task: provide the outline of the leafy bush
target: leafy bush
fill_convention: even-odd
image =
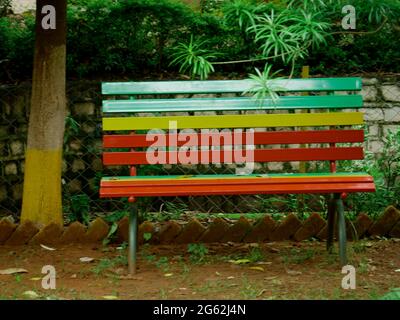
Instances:
[[[204,261],[208,252],[208,250],[204,244],[190,243],[192,244],[188,244],[188,248],[187,251],[190,255],[190,261],[193,263],[200,263]]]
[[[9,13],[11,6],[11,0],[0,0],[0,17],[4,17],[5,16]]]
[[[27,15],[22,18],[14,17],[0,17],[0,79],[5,79],[10,81],[14,81],[22,78],[31,77],[32,71],[34,40],[34,19],[31,15]]]
[[[70,222],[78,221],[87,225],[90,221],[89,211],[90,209],[89,203],[90,201],[89,197],[85,194],[80,194],[76,195],[71,195],[67,211],[69,211],[69,215],[68,217]]]
[[[111,72],[116,76],[124,75],[142,74],[149,70],[161,68],[164,62],[165,50],[176,42],[176,34],[183,36],[192,25],[196,23],[196,18],[191,10],[183,4],[162,0],[130,0],[122,2],[94,0],[83,5],[69,6],[69,16],[70,26],[68,36],[68,47],[73,49],[68,54],[68,66],[70,71],[76,71],[78,76],[85,77],[91,74],[106,74]]]
[[[374,177],[376,188],[376,193],[363,193],[350,195],[347,202],[351,210],[357,213],[364,212],[374,216],[379,215],[386,206],[393,205],[399,207],[400,191],[400,130],[396,132],[390,132],[383,138],[384,146],[382,152],[379,156],[375,157],[372,153],[368,153],[364,160],[351,162],[347,161],[339,162],[339,171],[357,171],[366,172]]]
[[[338,22],[332,31],[334,31],[333,35],[328,40],[327,48],[330,50],[322,49],[313,50],[307,62],[312,66],[312,73],[321,73],[327,75],[335,75],[347,73],[380,71],[397,72],[395,67],[393,61],[400,59],[400,52],[397,40],[400,35],[400,0],[389,0],[385,1],[377,0],[336,0],[334,1],[325,1],[325,7],[318,9],[325,18],[331,21]],[[356,9],[356,30],[349,30],[350,32],[343,30],[340,22],[343,17],[340,9],[345,5],[353,5]]]
[[[312,65],[311,73],[335,74],[365,71],[395,71],[397,65],[392,62],[400,59],[400,52],[397,40],[400,34],[400,0],[379,1],[375,0],[311,0],[303,1],[291,0],[260,1],[254,0],[202,1],[202,11],[195,11],[181,2],[169,0],[68,0],[67,70],[69,78],[142,78],[155,73],[178,72],[182,65],[169,64],[176,58],[177,47],[190,46],[191,35],[203,41],[200,49],[213,54],[206,61],[214,64],[217,51],[219,63],[217,71],[246,72],[255,67],[262,69],[267,55],[282,54],[284,61],[277,59],[273,61],[275,69],[281,69],[295,56],[293,70],[304,64]],[[0,79],[10,81],[30,79],[32,70],[34,35],[34,18],[30,12],[20,16],[0,16]],[[341,9],[345,3],[353,5],[357,8],[357,30],[353,33],[344,32],[340,25],[343,16]],[[204,62],[207,70],[212,71],[210,64]],[[194,68],[187,68],[187,72],[193,75]],[[251,64],[231,63],[243,60]],[[326,41],[328,46],[319,47]]]

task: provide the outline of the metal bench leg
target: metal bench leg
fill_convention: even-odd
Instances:
[[[131,209],[129,219],[129,243],[128,264],[129,274],[132,275],[136,273],[136,267],[137,245],[137,236],[138,214],[137,205],[134,203],[131,204]]]
[[[338,218],[338,222],[339,248],[339,253],[341,265],[343,266],[347,265],[346,243],[347,239],[346,238],[346,229],[344,212],[344,208],[343,201],[340,196],[340,193],[339,195],[335,195]]]
[[[327,244],[327,249],[329,253],[332,253],[334,237],[334,229],[336,213],[336,202],[332,194],[330,197],[328,203],[328,214],[327,221],[328,219],[328,224],[327,229],[328,227]]]

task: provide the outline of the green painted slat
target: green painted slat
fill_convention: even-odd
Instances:
[[[251,80],[218,80],[196,81],[163,81],[141,82],[108,82],[102,83],[102,93],[107,95],[130,94],[173,94],[196,93],[227,93],[244,92],[254,87],[255,83]],[[301,91],[352,91],[361,90],[362,84],[361,78],[357,77],[349,77],[347,78],[326,78],[294,79],[271,80],[270,84],[278,91],[296,92]]]
[[[360,172],[339,172],[335,173],[295,173],[273,174],[254,174],[244,175],[226,174],[204,175],[174,175],[152,176],[129,176],[107,177],[102,177],[102,180],[106,181],[123,180],[136,180],[140,179],[144,180],[159,179],[175,179],[187,177],[199,178],[211,179],[226,178],[236,178],[241,177],[245,178],[250,177],[273,177],[277,178],[282,177],[282,178],[289,177],[320,177],[329,176],[336,177],[359,176],[370,176],[366,173]]]
[[[275,103],[271,99],[267,99],[262,102],[251,98],[214,98],[170,99],[150,99],[128,100],[103,100],[103,112],[108,113],[135,112],[164,112],[209,111],[246,110],[269,110],[308,109],[351,108],[358,108],[363,106],[362,95],[330,95],[328,96],[282,96]]]

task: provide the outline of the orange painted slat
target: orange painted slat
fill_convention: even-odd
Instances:
[[[192,157],[189,159],[190,152],[185,152],[179,153],[175,151],[172,152],[160,151],[153,154],[146,152],[103,152],[103,163],[106,165],[124,165],[147,164],[192,164],[225,163],[264,162],[310,161],[347,160],[363,159],[363,149],[360,147],[348,147],[338,148],[334,147],[332,148],[300,148],[278,149],[261,149],[253,150],[253,156],[251,156],[251,151],[247,150],[247,154],[242,150],[226,151],[228,150],[198,151],[191,151]]]
[[[294,184],[305,184],[346,182],[347,183],[353,182],[358,183],[374,182],[372,176],[366,176],[349,176],[327,177],[304,177],[272,178],[263,176],[251,178],[243,177],[220,179],[217,178],[213,179],[198,179],[194,178],[188,179],[139,179],[119,180],[101,180],[101,187],[109,187],[113,188],[124,187],[140,187],[151,186],[155,184],[165,186],[193,185],[207,185],[211,186],[218,185],[227,185],[244,184],[248,185],[253,184],[283,184],[287,183]]]
[[[193,133],[182,136],[183,141],[179,141],[175,135],[166,134],[164,140],[158,135],[153,134],[119,135],[104,135],[103,140],[103,148],[129,148],[134,147],[165,146],[181,146],[185,144],[186,146],[205,145],[214,145],[215,142],[219,143],[221,137],[226,137],[234,144],[244,144],[246,141],[246,133],[234,135],[233,133],[212,133],[208,134]],[[322,143],[351,143],[364,141],[364,134],[363,130],[321,130],[317,131],[293,131],[271,132],[254,132],[254,145],[283,144],[299,144]]]
[[[346,182],[336,183],[328,182],[330,183],[318,183],[312,184],[308,183],[302,184],[274,184],[248,185],[244,184],[240,185],[212,185],[214,186],[202,185],[190,186],[184,185],[172,187],[160,185],[133,187],[106,188],[102,187],[100,190],[100,197],[126,197],[133,196],[137,197],[168,196],[190,196],[213,195],[226,195],[249,194],[272,194],[315,193],[370,192],[375,192],[375,187],[373,182],[363,183]]]

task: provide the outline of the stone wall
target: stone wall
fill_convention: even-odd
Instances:
[[[97,199],[98,181],[102,171],[101,154],[101,90],[98,82],[81,81],[69,83],[67,92],[68,100],[68,112],[63,169],[64,193],[67,197],[71,194],[86,193],[93,199]],[[24,158],[29,112],[30,86],[26,84],[15,86],[0,86],[0,214],[15,214],[19,211],[22,194],[22,185],[24,170]],[[398,130],[400,126],[400,77],[384,78],[367,78],[363,80],[364,111],[369,134],[366,148],[375,153],[380,153],[383,144],[382,139],[388,130]],[[105,211],[116,210],[114,204],[121,202],[94,201],[95,211]],[[284,166],[272,163],[267,165],[270,171],[280,171]]]
[[[389,130],[396,131],[400,129],[400,78],[392,78],[380,79],[372,78],[363,80],[363,89],[362,93],[364,98],[364,108],[360,110],[366,114],[364,118],[368,126],[369,135],[366,147],[370,151],[374,153],[379,153],[382,149],[383,143],[382,139]]]

